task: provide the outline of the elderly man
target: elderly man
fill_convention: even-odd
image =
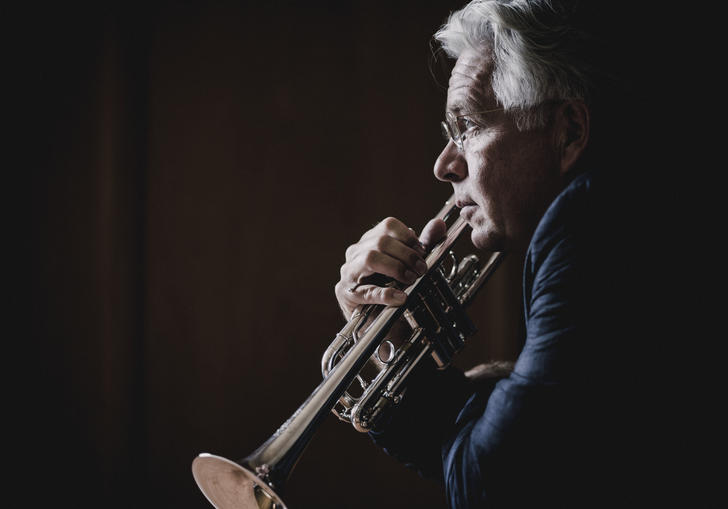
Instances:
[[[403,401],[384,418],[370,436],[386,451],[422,472],[442,479],[451,507],[593,506],[620,501],[640,485],[635,475],[643,452],[635,449],[639,439],[636,408],[633,385],[635,368],[615,353],[624,349],[630,331],[623,329],[629,291],[622,253],[614,247],[625,242],[621,210],[628,205],[619,194],[619,172],[598,148],[608,145],[608,111],[599,109],[601,100],[611,93],[590,59],[594,40],[572,23],[578,13],[570,2],[474,0],[451,16],[435,37],[455,63],[450,76],[443,129],[448,140],[433,169],[437,179],[451,184],[462,215],[472,227],[471,242],[480,249],[526,254],[522,275],[526,341],[513,369],[496,378],[473,380],[454,368],[438,371],[427,365],[418,370]],[[419,236],[399,220],[390,217],[370,230],[348,249],[335,295],[347,319],[361,303],[402,305],[406,296],[395,288],[376,286],[376,273],[409,284],[424,272],[424,250],[444,237],[443,221],[430,220]],[[618,290],[628,296],[614,300]]]

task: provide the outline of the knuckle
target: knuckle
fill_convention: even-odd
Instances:
[[[365,290],[365,291],[363,296],[365,300],[365,301],[369,302],[376,301],[377,299],[377,294],[379,289],[376,287],[370,287]]]
[[[377,240],[375,244],[377,250],[381,251],[385,251],[386,250],[389,243],[389,237],[387,236],[382,236],[377,239]]]
[[[365,265],[370,269],[374,267],[372,267],[376,262],[376,260],[378,255],[376,250],[370,250],[365,253],[363,260]]]
[[[345,252],[345,257],[347,260],[351,259],[354,255],[358,244],[353,244],[349,246],[348,246]]]
[[[348,262],[339,267],[339,278],[342,282],[347,281],[354,278],[350,277],[352,273],[356,270],[354,265],[352,262]]]
[[[399,263],[397,267],[397,272],[399,275],[401,281],[405,281],[409,279],[408,278],[406,274],[409,270],[404,264],[400,263]]]
[[[335,286],[335,294],[338,300],[341,302],[349,300],[350,294],[347,289],[347,286],[341,282],[338,282]]]
[[[396,227],[399,222],[396,218],[390,216],[386,218],[381,222],[384,227],[389,230],[396,228]]]

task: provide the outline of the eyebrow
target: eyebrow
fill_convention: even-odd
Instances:
[[[448,105],[448,111],[452,111],[455,115],[466,115],[470,113],[489,109],[481,99],[485,99],[477,96],[482,95],[472,92],[461,95],[450,105]]]
[[[475,106],[474,101],[462,98],[458,98],[458,100],[454,101],[450,104],[447,105],[447,110],[452,112],[456,114],[460,114],[464,112],[471,111],[473,106]]]
[[[457,116],[464,116],[476,114],[478,112],[490,109],[475,100],[466,100],[464,101],[460,101],[448,108],[448,111],[450,111]]]

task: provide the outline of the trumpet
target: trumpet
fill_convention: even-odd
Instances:
[[[381,417],[405,397],[408,376],[424,359],[432,358],[440,370],[449,366],[453,357],[476,330],[465,309],[502,260],[502,252],[493,252],[483,264],[474,253],[464,257],[458,262],[451,249],[454,243],[470,229],[450,197],[436,216],[449,224],[445,239],[431,248],[425,258],[428,270],[411,285],[406,286],[394,281],[387,282],[408,294],[403,306],[364,305],[359,307],[327,348],[321,360],[323,380],[286,422],[266,441],[251,454],[236,462],[213,454],[201,453],[192,461],[192,472],[197,485],[211,504],[218,509],[287,509],[280,495],[292,470],[324,418],[331,412],[343,421],[350,422],[357,431],[366,432],[374,428]],[[409,328],[409,337],[395,344],[388,336],[395,324],[402,323],[402,317]]]

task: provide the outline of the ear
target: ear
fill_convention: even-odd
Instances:
[[[581,100],[576,99],[564,101],[559,105],[555,114],[555,133],[560,162],[560,173],[562,177],[572,170],[582,155],[587,145],[589,137],[590,118],[588,106]]]

